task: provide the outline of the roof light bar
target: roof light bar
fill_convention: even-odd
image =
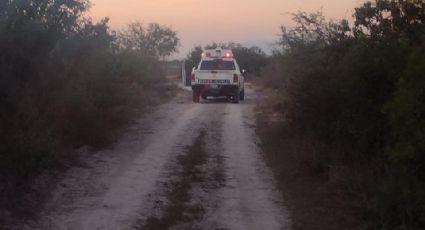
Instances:
[[[213,49],[211,50],[206,50],[202,53],[202,57],[213,58],[233,58],[233,52],[231,50]]]

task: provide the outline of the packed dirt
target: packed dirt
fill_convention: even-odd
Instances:
[[[71,169],[56,187],[51,198],[46,204],[37,221],[27,224],[24,228],[31,229],[55,230],[132,229],[198,229],[235,230],[262,229],[266,230],[283,229],[290,229],[289,215],[285,203],[275,185],[272,174],[263,161],[255,132],[254,108],[257,95],[249,86],[246,90],[246,100],[238,104],[232,104],[224,100],[216,99],[204,100],[199,104],[192,103],[189,91],[181,90],[176,97],[168,103],[160,106],[153,112],[133,125],[122,139],[111,148],[91,154],[85,165]]]

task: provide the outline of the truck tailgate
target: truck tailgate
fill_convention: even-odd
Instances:
[[[233,71],[197,71],[195,74],[197,79],[200,84],[231,84],[233,77]]]

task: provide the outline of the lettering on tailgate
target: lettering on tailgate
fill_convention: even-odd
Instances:
[[[201,79],[198,81],[202,84],[230,84],[230,80],[226,80],[212,79]]]

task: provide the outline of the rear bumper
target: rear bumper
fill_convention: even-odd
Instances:
[[[216,97],[223,96],[234,96],[238,95],[239,91],[238,89],[239,89],[238,85],[217,85],[217,88],[213,88],[211,85],[195,84],[197,85],[192,85],[192,90],[200,95],[205,96],[212,96]]]

